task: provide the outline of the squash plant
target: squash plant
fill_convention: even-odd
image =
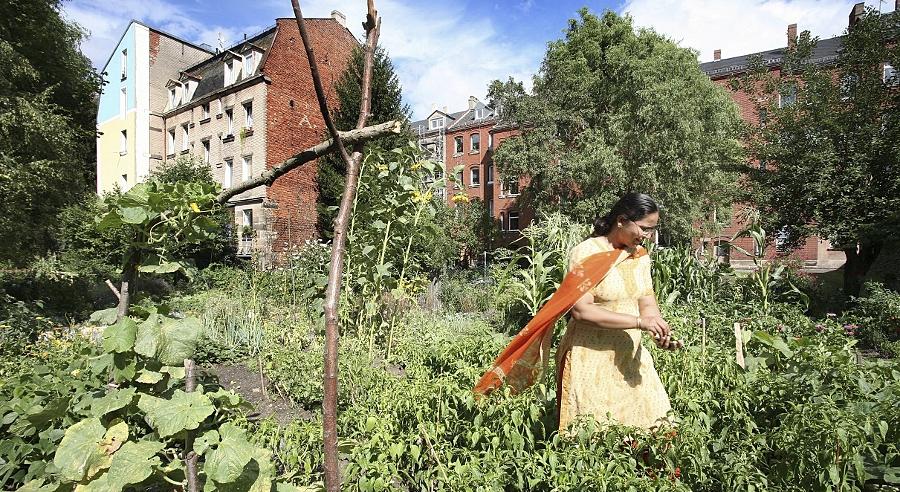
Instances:
[[[76,360],[77,367],[68,371],[68,376],[79,381],[94,381],[70,389],[61,381],[66,375],[52,375],[58,386],[30,391],[15,390],[13,400],[0,406],[5,446],[20,448],[30,464],[25,473],[19,471],[17,477],[27,481],[21,490],[59,491],[63,490],[108,491],[130,488],[150,489],[180,487],[187,481],[186,458],[192,451],[197,457],[198,482],[204,482],[203,490],[271,490],[275,471],[268,451],[252,446],[242,430],[230,422],[244,404],[237,394],[208,385],[192,385],[182,363],[192,357],[201,334],[201,326],[197,318],[175,318],[164,306],[142,311],[143,318],[127,317],[104,329],[102,348],[96,347]]]

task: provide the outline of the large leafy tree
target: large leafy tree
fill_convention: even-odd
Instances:
[[[409,107],[403,103],[400,83],[390,59],[382,47],[378,47],[374,53],[373,66],[370,124],[383,123],[392,120],[408,121],[410,116]],[[343,161],[338,154],[330,154],[319,160],[317,171],[318,197],[317,210],[317,228],[320,236],[330,238],[333,233],[333,224],[339,202],[344,190],[346,169]],[[362,73],[364,64],[364,51],[358,47],[352,54],[348,65],[335,86],[338,103],[333,111],[333,118],[338,129],[343,130],[354,128],[359,117]],[[383,136],[368,143],[367,148],[377,147],[384,150],[396,148],[405,145],[409,138],[407,132]]]
[[[900,67],[900,49],[895,38],[900,17],[897,13],[884,14],[868,9],[860,20],[848,29],[837,60],[826,64],[812,57],[816,41],[805,32],[791,49],[780,72],[770,72],[757,60],[753,70],[735,85],[752,95],[764,117],[764,124],[750,129],[750,149],[757,162],[768,163],[752,170],[753,200],[760,208],[763,225],[795,243],[812,234],[827,238],[847,255],[844,276],[845,294],[857,295],[866,274],[885,243],[900,236],[900,94],[897,76],[885,78],[884,63]]]
[[[579,221],[589,221],[605,211],[625,191],[639,191],[653,195],[662,205],[662,227],[676,239],[690,237],[692,226],[702,222],[716,208],[722,218],[734,197],[736,173],[729,169],[741,159],[739,111],[725,90],[713,84],[699,68],[695,51],[683,48],[652,30],[634,28],[631,19],[608,11],[600,18],[582,8],[577,19],[571,19],[564,38],[550,43],[530,95],[519,83],[494,81],[488,90],[491,104],[500,107],[503,120],[523,129],[520,137],[505,140],[494,157],[505,176],[530,175],[529,193],[538,211],[560,210]]]
[[[0,2],[0,197],[0,238],[0,261],[21,264],[53,247],[52,233],[59,211],[92,190],[95,176],[95,100],[101,81],[87,58],[79,52],[78,44],[85,34],[79,27],[61,18],[58,0],[24,0],[24,2]]]

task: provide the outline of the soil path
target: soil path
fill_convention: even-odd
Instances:
[[[212,376],[216,376],[222,386],[239,394],[253,406],[260,419],[272,417],[278,422],[280,426],[284,426],[296,419],[311,420],[315,418],[314,414],[300,407],[296,407],[276,393],[265,391],[271,387],[269,380],[261,377],[259,372],[240,364],[214,364],[204,369]]]

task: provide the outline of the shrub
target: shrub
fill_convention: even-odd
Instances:
[[[854,306],[843,316],[845,326],[848,331],[857,332],[863,344],[884,354],[894,357],[900,356],[900,293],[887,289],[881,283],[869,282],[864,285],[865,296],[853,299]]]

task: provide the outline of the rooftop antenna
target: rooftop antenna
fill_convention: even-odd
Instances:
[[[217,39],[219,47],[221,51],[224,51],[224,45],[225,41],[223,37],[221,32],[217,32]]]

